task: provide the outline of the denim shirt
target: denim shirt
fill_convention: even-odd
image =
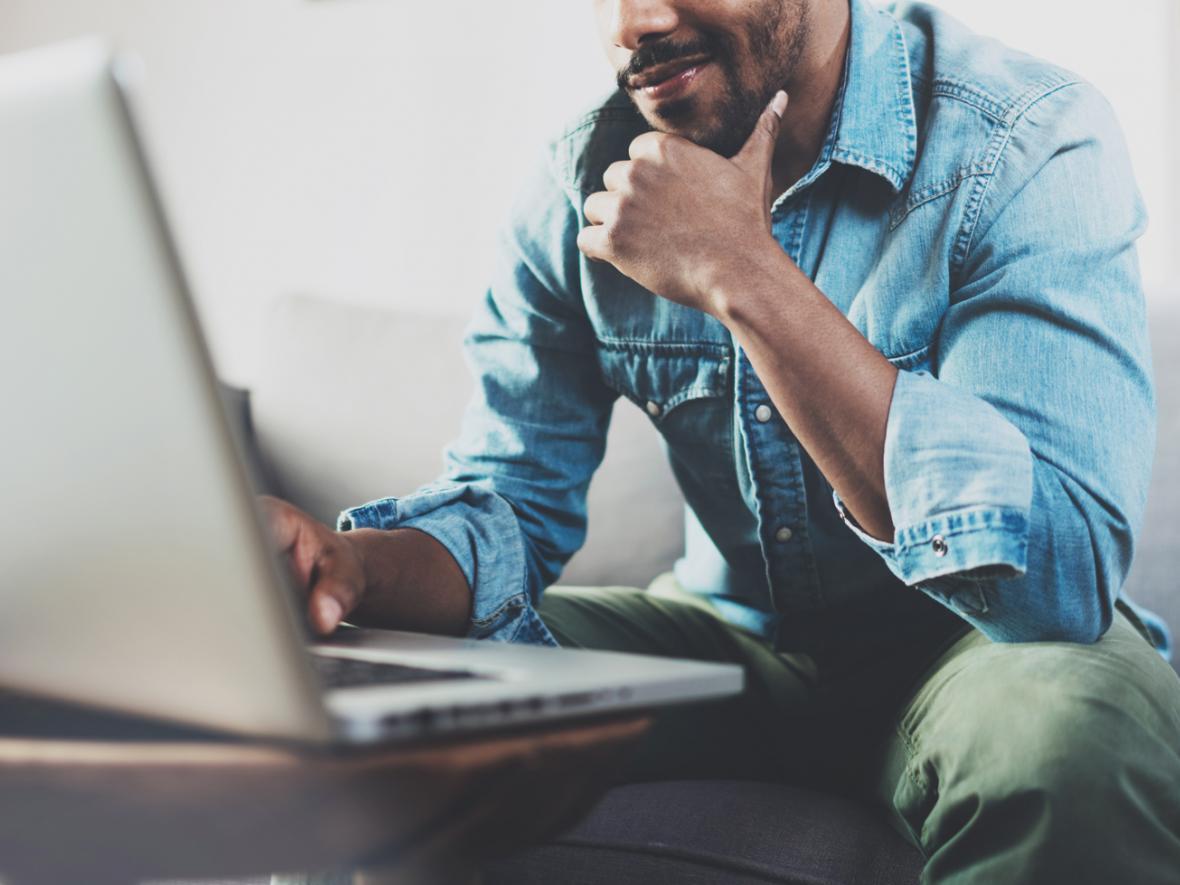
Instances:
[[[453,555],[473,589],[472,637],[553,644],[533,606],[585,540],[587,484],[602,459],[612,407],[621,398],[646,411],[663,440],[687,505],[686,551],[675,572],[685,589],[706,595],[725,618],[786,648],[803,644],[813,626],[871,610],[876,631],[900,630],[905,597],[925,596],[996,641],[1096,641],[1110,626],[1143,516],[1155,441],[1155,408],[1145,310],[1135,245],[1147,223],[1118,124],[1102,95],[1075,75],[973,34],[937,8],[910,2],[886,10],[852,0],[851,36],[844,74],[825,142],[811,170],[774,203],[771,227],[780,246],[899,372],[887,420],[883,476],[896,535],[887,543],[862,532],[784,421],[729,330],[709,315],[654,296],[607,264],[589,262],[575,247],[585,198],[602,187],[602,174],[648,126],[621,93],[576,120],[555,140],[513,209],[493,282],[467,333],[466,352],[478,386],[441,478],[408,496],[378,500],[342,513],[339,527],[415,528],[436,537]],[[1161,620],[1137,608],[1165,657],[1171,640]]]

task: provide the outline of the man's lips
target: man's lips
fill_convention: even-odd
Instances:
[[[710,61],[709,56],[697,56],[666,63],[652,68],[631,80],[630,85],[632,90],[641,90],[648,94],[653,94],[671,81],[686,74],[702,67]]]

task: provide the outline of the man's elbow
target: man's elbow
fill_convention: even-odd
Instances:
[[[1030,643],[1063,642],[1087,645],[1096,643],[1110,628],[1113,616],[1112,611],[1096,598],[1085,603],[1075,600],[1050,612],[1031,616],[1026,612],[1013,613],[1010,617],[1004,617],[993,607],[988,625],[981,624],[977,625],[991,641],[1009,643]]]

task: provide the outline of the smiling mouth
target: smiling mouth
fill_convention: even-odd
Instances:
[[[631,90],[653,90],[673,79],[695,69],[701,68],[712,60],[707,56],[695,56],[659,65],[632,79],[630,83]]]

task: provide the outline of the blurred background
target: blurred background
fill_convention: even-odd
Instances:
[[[249,387],[258,371],[257,347],[269,303],[278,295],[300,293],[448,315],[466,315],[483,292],[496,231],[516,184],[561,123],[611,88],[612,76],[599,49],[590,0],[508,0],[456,3],[403,0],[0,0],[0,53],[96,31],[142,56],[147,72],[138,108],[169,212],[220,372],[232,382]],[[937,3],[977,29],[1082,73],[1105,92],[1121,118],[1152,221],[1141,254],[1148,292],[1174,290],[1180,267],[1180,45],[1180,0],[950,0]]]

